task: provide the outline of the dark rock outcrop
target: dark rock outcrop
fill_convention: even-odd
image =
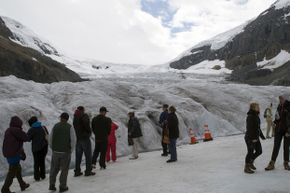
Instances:
[[[15,38],[12,32],[6,26],[4,22],[0,16],[0,76],[4,76],[13,75],[19,78],[28,80],[32,80],[36,82],[45,83],[49,83],[61,81],[69,81],[73,82],[82,81],[79,75],[65,67],[65,65],[53,60],[41,53],[36,50],[26,47],[24,47],[10,40]]]
[[[273,6],[261,14],[254,20],[247,24],[242,32],[237,35],[223,47],[217,50],[212,50],[210,45],[205,45],[201,47],[196,47],[191,50],[191,54],[171,63],[170,67],[177,69],[186,69],[205,60],[213,60],[217,59],[226,61],[226,67],[234,71],[229,80],[252,84],[263,85],[269,84],[282,85],[290,85],[289,78],[290,70],[289,61],[281,67],[273,70],[263,69],[257,66],[257,62],[263,61],[265,59],[269,60],[276,56],[283,50],[290,52],[290,7],[286,7],[282,9],[276,9]]]

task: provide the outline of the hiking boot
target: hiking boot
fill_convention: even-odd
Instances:
[[[50,185],[49,188],[49,190],[54,192],[55,191],[57,190],[55,186],[54,185]]]
[[[75,172],[74,177],[78,177],[83,175],[83,173],[81,172]]]
[[[138,159],[138,156],[134,157],[129,158],[129,160],[134,160]]]
[[[250,162],[249,167],[251,170],[256,170],[257,169],[252,162],[251,164]]]
[[[59,192],[65,192],[69,190],[69,188],[67,187],[63,188],[61,188],[60,187]]]
[[[284,169],[286,170],[290,170],[290,166],[289,166],[288,162],[284,162]]]
[[[270,171],[275,169],[275,162],[274,161],[270,161],[270,162],[266,168],[265,169],[266,171]]]
[[[24,183],[20,185],[21,189],[21,191],[23,191],[27,189],[29,186],[30,188],[30,185],[26,183]]]
[[[172,159],[165,161],[168,163],[176,162],[178,160],[170,160]]]
[[[86,177],[91,176],[93,176],[97,173],[93,172],[90,172],[85,174]]]
[[[14,193],[16,192],[12,192],[8,189],[2,188],[1,191],[1,193]]]
[[[250,164],[246,164],[244,170],[245,173],[249,174],[253,174],[254,172],[252,169],[251,171]]]

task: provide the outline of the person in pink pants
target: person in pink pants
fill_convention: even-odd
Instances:
[[[117,140],[115,134],[116,130],[118,129],[118,125],[113,122],[112,122],[111,126],[111,130],[110,134],[108,138],[108,144],[106,156],[106,160],[108,163],[111,159],[110,153],[112,156],[112,161],[114,161],[115,162],[117,158],[116,155],[116,144]]]

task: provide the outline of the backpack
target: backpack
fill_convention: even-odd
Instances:
[[[49,134],[47,128],[44,126],[42,126],[43,129],[45,134],[45,138],[48,144],[49,140]]]
[[[264,118],[267,118],[267,113],[268,109],[269,108],[265,109],[264,114]]]

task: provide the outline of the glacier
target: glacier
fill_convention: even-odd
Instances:
[[[105,106],[109,109],[110,113],[108,114],[120,127],[117,133],[118,142],[117,145],[117,153],[119,157],[130,154],[130,149],[127,144],[127,112],[134,110],[142,125],[143,137],[141,145],[142,151],[150,151],[160,149],[161,133],[161,129],[158,124],[158,118],[161,111],[162,104],[165,103],[177,106],[177,113],[180,123],[180,134],[179,145],[189,142],[188,129],[192,128],[197,136],[201,139],[203,132],[203,125],[208,124],[210,129],[215,137],[235,135],[245,132],[245,119],[250,101],[258,101],[264,110],[271,101],[276,107],[277,103],[277,97],[282,94],[289,94],[289,89],[285,87],[262,86],[264,87],[232,84],[225,81],[223,77],[218,76],[214,76],[203,78],[193,74],[168,73],[147,73],[133,74],[126,76],[115,76],[98,78],[94,80],[77,83],[63,82],[48,84],[41,84],[31,81],[27,81],[11,76],[0,78],[0,104],[1,112],[0,135],[2,136],[9,124],[10,117],[16,115],[20,116],[25,122],[24,131],[28,131],[28,125],[26,122],[30,116],[35,115],[39,117],[41,122],[50,130],[57,121],[61,112],[65,111],[69,113],[71,118],[76,107],[80,105],[84,106],[91,117],[97,114],[100,107]],[[27,161],[23,162],[24,173],[28,174],[32,172],[32,156],[29,143],[25,143],[25,149],[28,156]],[[0,158],[0,177],[3,177],[7,168],[6,161],[2,155]],[[48,164],[51,156],[47,156]],[[0,144],[4,138],[0,137]]]

